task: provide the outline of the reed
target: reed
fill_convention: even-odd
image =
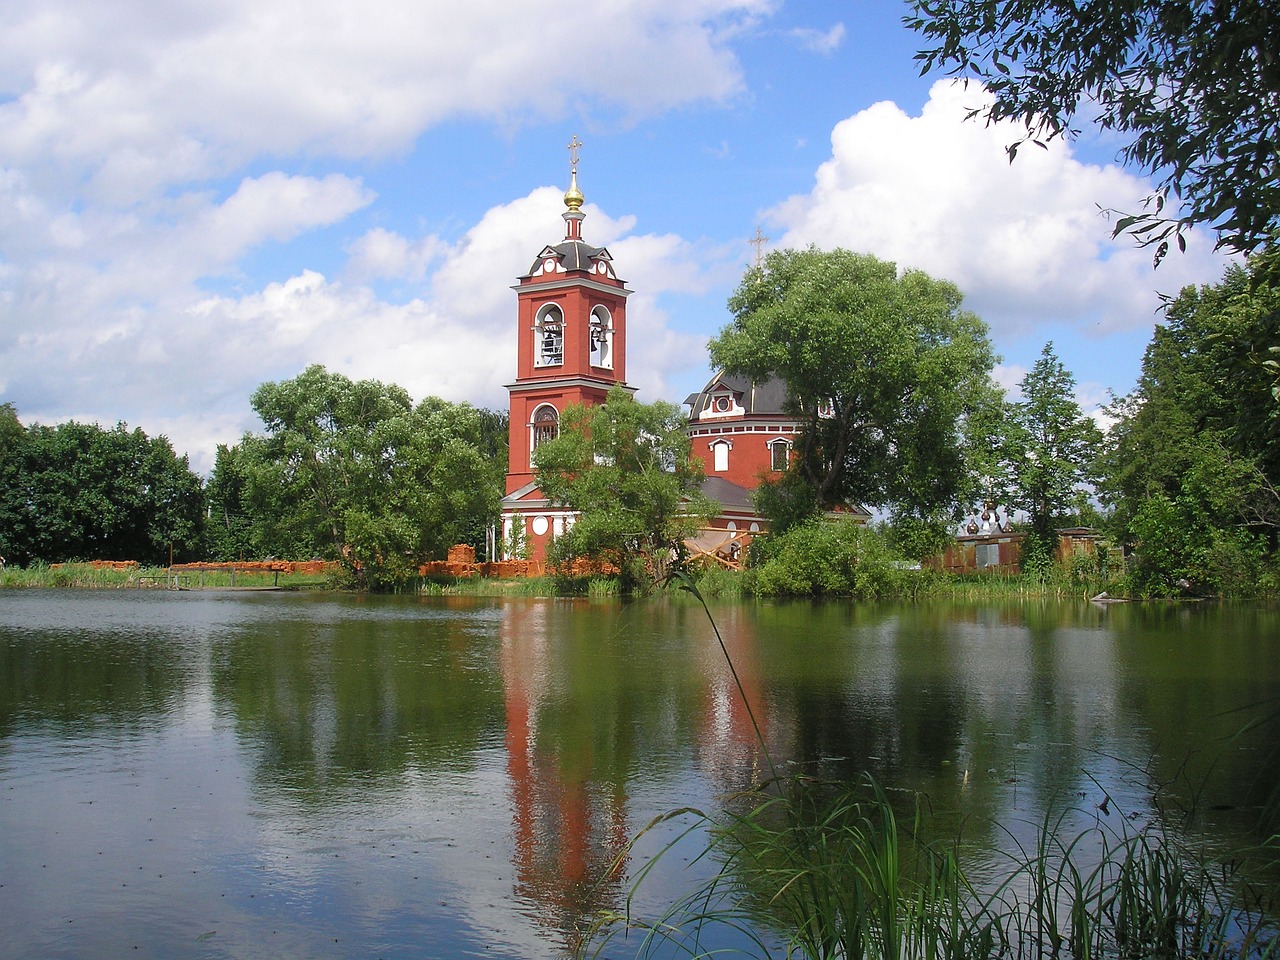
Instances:
[[[789,778],[728,799],[725,810],[712,814],[686,808],[645,828],[683,819],[685,829],[659,852],[657,859],[684,848],[690,834],[706,838],[696,860],[717,863],[716,873],[652,919],[634,913],[635,896],[654,863],[641,869],[624,910],[598,916],[580,956],[615,956],[628,938],[637,938],[625,955],[710,957],[736,938],[736,955],[821,960],[1274,960],[1280,953],[1280,930],[1273,904],[1245,897],[1220,866],[1205,862],[1170,838],[1146,831],[1114,837],[1100,826],[1064,836],[1056,832],[1065,821],[1046,823],[1033,850],[1010,859],[1008,874],[993,892],[982,893],[967,877],[951,841],[923,841],[931,832],[921,803],[904,822],[882,789],[870,780],[851,786]]]
[[[426,595],[447,596],[491,596],[552,597],[560,594],[559,587],[554,577],[543,576],[508,579],[494,579],[478,577],[443,580],[423,580],[419,591]]]
[[[745,592],[743,572],[729,569],[716,565],[708,565],[697,573],[695,582],[701,596],[725,600],[741,598]]]
[[[637,872],[622,909],[600,913],[585,932],[577,956],[706,957],[725,955],[802,960],[1280,960],[1280,918],[1274,901],[1246,889],[1227,867],[1155,828],[1106,827],[1102,821],[1073,832],[1071,809],[1043,818],[1030,850],[1014,844],[1003,879],[982,889],[968,879],[958,853],[959,837],[937,839],[924,804],[915,797],[906,821],[883,788],[868,777],[854,784],[778,776],[761,737],[770,778],[755,789],[726,798],[722,809],[711,813],[687,807],[654,819],[617,859],[617,869],[637,856],[637,845],[656,831],[676,833]],[[652,917],[637,913],[638,893],[664,857],[685,856],[691,842],[697,845],[692,863],[715,865],[710,877]],[[712,616],[696,584],[685,576],[674,581],[693,595]],[[732,662],[712,618],[712,627],[733,672]]]
[[[37,563],[25,568],[7,566],[0,573],[0,586],[12,588],[68,588],[109,589],[137,586],[139,575],[162,574],[163,569],[157,570],[134,568],[130,570],[94,566],[87,563],[68,563],[53,566]]]

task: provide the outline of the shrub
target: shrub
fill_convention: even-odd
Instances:
[[[908,581],[911,575],[898,554],[892,550],[883,534],[850,520],[814,520],[792,528],[783,534],[765,539],[753,553],[747,584],[752,592],[765,596],[808,596],[839,595],[865,599],[885,598],[909,592]]]

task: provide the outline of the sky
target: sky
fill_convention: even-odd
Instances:
[[[812,246],[860,251],[955,282],[988,326],[1001,361],[993,375],[1012,391],[1051,340],[1087,411],[1133,387],[1165,293],[1219,280],[1228,262],[1203,231],[1153,269],[1151,251],[1111,237],[1105,210],[1137,210],[1151,183],[1115,161],[1120,144],[1092,133],[1006,158],[1019,129],[964,119],[987,96],[980,86],[918,73],[920,38],[900,24],[907,6],[893,0],[605,0],[592,4],[351,0],[18,0],[0,6],[0,397],[25,423],[120,422],[169,439],[200,474],[211,470],[217,445],[263,429],[249,402],[259,384],[293,378],[314,362],[350,377],[400,384],[417,400],[429,395],[504,410],[515,369],[515,283],[545,244],[561,241],[571,138],[581,139],[578,182],[586,201],[583,239],[608,248],[628,288],[628,381],[644,400],[681,401],[711,377],[705,345],[729,320],[725,301],[754,259],[757,229],[773,249]]]

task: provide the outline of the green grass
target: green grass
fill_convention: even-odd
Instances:
[[[142,589],[163,589],[174,585],[166,567],[139,567],[124,569],[95,567],[87,563],[68,563],[55,566],[36,564],[26,568],[7,566],[0,574],[0,587],[11,588]],[[230,573],[218,571],[203,573],[204,589],[248,588],[321,589],[332,587],[332,581],[324,576],[279,573],[278,577],[270,572],[237,572],[234,581]],[[202,582],[199,573],[179,572],[176,585],[188,589],[199,589]]]
[[[546,597],[558,595],[560,591],[554,578],[544,576],[508,579],[493,579],[477,577],[459,578],[432,578],[421,581],[418,590],[421,594],[431,596],[505,596]]]

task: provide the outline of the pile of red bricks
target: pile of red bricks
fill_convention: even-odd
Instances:
[[[137,561],[119,561],[93,560],[83,564],[75,562],[69,563],[56,563],[50,564],[50,569],[58,569],[74,565],[87,565],[93,568],[122,571],[128,571],[136,569],[140,566]]]
[[[206,562],[175,564],[168,569],[175,572],[216,572],[220,571],[242,573],[277,573],[311,575],[325,575],[339,568],[338,562],[317,560],[305,561],[293,561],[269,560],[259,561]]]
[[[433,561],[422,564],[419,568],[419,576],[447,576],[463,578],[475,576],[480,572],[475,562],[475,549],[468,545],[460,544],[449,548],[446,561]]]

